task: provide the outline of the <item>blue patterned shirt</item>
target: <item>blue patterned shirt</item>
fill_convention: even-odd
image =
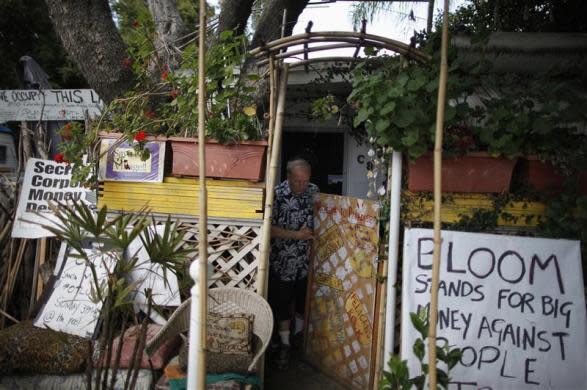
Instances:
[[[295,195],[291,190],[288,181],[286,180],[275,188],[275,193],[272,216],[272,225],[283,229],[299,231],[305,223],[309,229],[313,230],[313,211],[314,199],[320,189],[314,184],[310,183],[303,194]],[[273,238],[271,247],[270,260],[270,271],[280,276],[281,281],[293,281],[307,276],[308,268],[308,257],[311,240],[301,240]]]

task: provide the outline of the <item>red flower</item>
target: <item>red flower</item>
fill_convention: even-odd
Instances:
[[[129,68],[133,65],[133,61],[132,59],[127,57],[128,58],[123,59],[122,63],[123,67],[128,69]]]
[[[67,123],[63,128],[61,132],[61,135],[63,139],[67,140],[71,140],[72,138],[72,127],[71,123]]]
[[[142,130],[141,130],[134,136],[134,140],[138,142],[144,141],[146,138],[146,133]]]
[[[169,95],[171,95],[169,96],[173,99],[176,99],[178,95],[178,92],[176,90],[172,90]]]
[[[156,117],[156,116],[155,112],[154,112],[150,110],[149,111],[145,111],[144,114],[147,118],[151,119],[155,119]]]
[[[161,74],[161,80],[163,81],[167,80],[169,73],[168,71],[163,71]]]
[[[54,161],[58,163],[69,163],[69,161],[65,159],[64,158],[64,154],[62,153],[56,153],[54,157]]]
[[[140,22],[138,20],[134,20],[132,23],[132,27],[136,28],[140,26]]]

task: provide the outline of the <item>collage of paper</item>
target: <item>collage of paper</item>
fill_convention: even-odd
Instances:
[[[314,217],[316,238],[311,261],[308,318],[308,325],[306,339],[306,358],[314,365],[358,389],[363,389],[371,385],[372,371],[372,344],[374,337],[374,322],[376,290],[376,277],[378,253],[379,206],[378,202],[321,193],[315,205]]]

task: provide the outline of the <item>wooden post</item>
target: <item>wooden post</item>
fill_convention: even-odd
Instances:
[[[190,265],[190,275],[195,279],[195,284],[191,291],[192,301],[190,316],[190,342],[188,376],[187,389],[205,389],[206,385],[206,334],[207,312],[207,219],[207,206],[205,152],[205,55],[206,13],[206,0],[199,0],[199,21],[198,96],[198,133],[200,202],[198,263]]]
[[[270,88],[269,111],[268,140],[268,144],[266,160],[266,172],[265,177],[267,178],[269,174],[270,165],[272,150],[272,145],[275,122],[275,105],[276,83],[276,73],[274,60],[273,55],[269,55],[269,66]]]
[[[430,389],[437,390],[436,362],[436,336],[438,305],[438,293],[441,253],[441,213],[442,197],[441,178],[443,133],[445,112],[448,64],[447,56],[448,46],[448,0],[444,1],[440,70],[438,100],[436,119],[436,126],[434,158],[434,240],[431,291],[431,298],[429,314],[429,383]]]
[[[257,292],[265,298],[267,295],[267,284],[269,256],[270,234],[275,185],[280,151],[285,109],[285,100],[289,68],[288,64],[284,64],[281,74],[278,99],[276,120],[273,138],[273,142],[269,174],[266,179],[266,197],[264,209],[264,217],[262,231],[262,240],[260,248],[259,268],[257,282]]]
[[[39,299],[42,293],[43,289],[43,282],[42,277],[39,276],[40,271],[40,267],[45,263],[47,242],[47,238],[40,238],[37,242],[36,248],[36,252],[33,275],[33,279],[31,295],[29,309],[30,314],[35,302]]]
[[[434,8],[435,0],[429,0],[428,8],[427,23],[427,27],[426,31],[429,33],[431,32],[432,28],[434,12]]]

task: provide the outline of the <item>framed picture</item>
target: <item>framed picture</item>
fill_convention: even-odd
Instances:
[[[143,161],[141,154],[135,151],[133,143],[125,142],[119,143],[117,139],[102,139],[100,151],[102,156],[100,162],[100,180],[114,181],[155,182],[162,182],[164,172],[165,142],[146,142],[145,147],[149,152],[149,157]]]

